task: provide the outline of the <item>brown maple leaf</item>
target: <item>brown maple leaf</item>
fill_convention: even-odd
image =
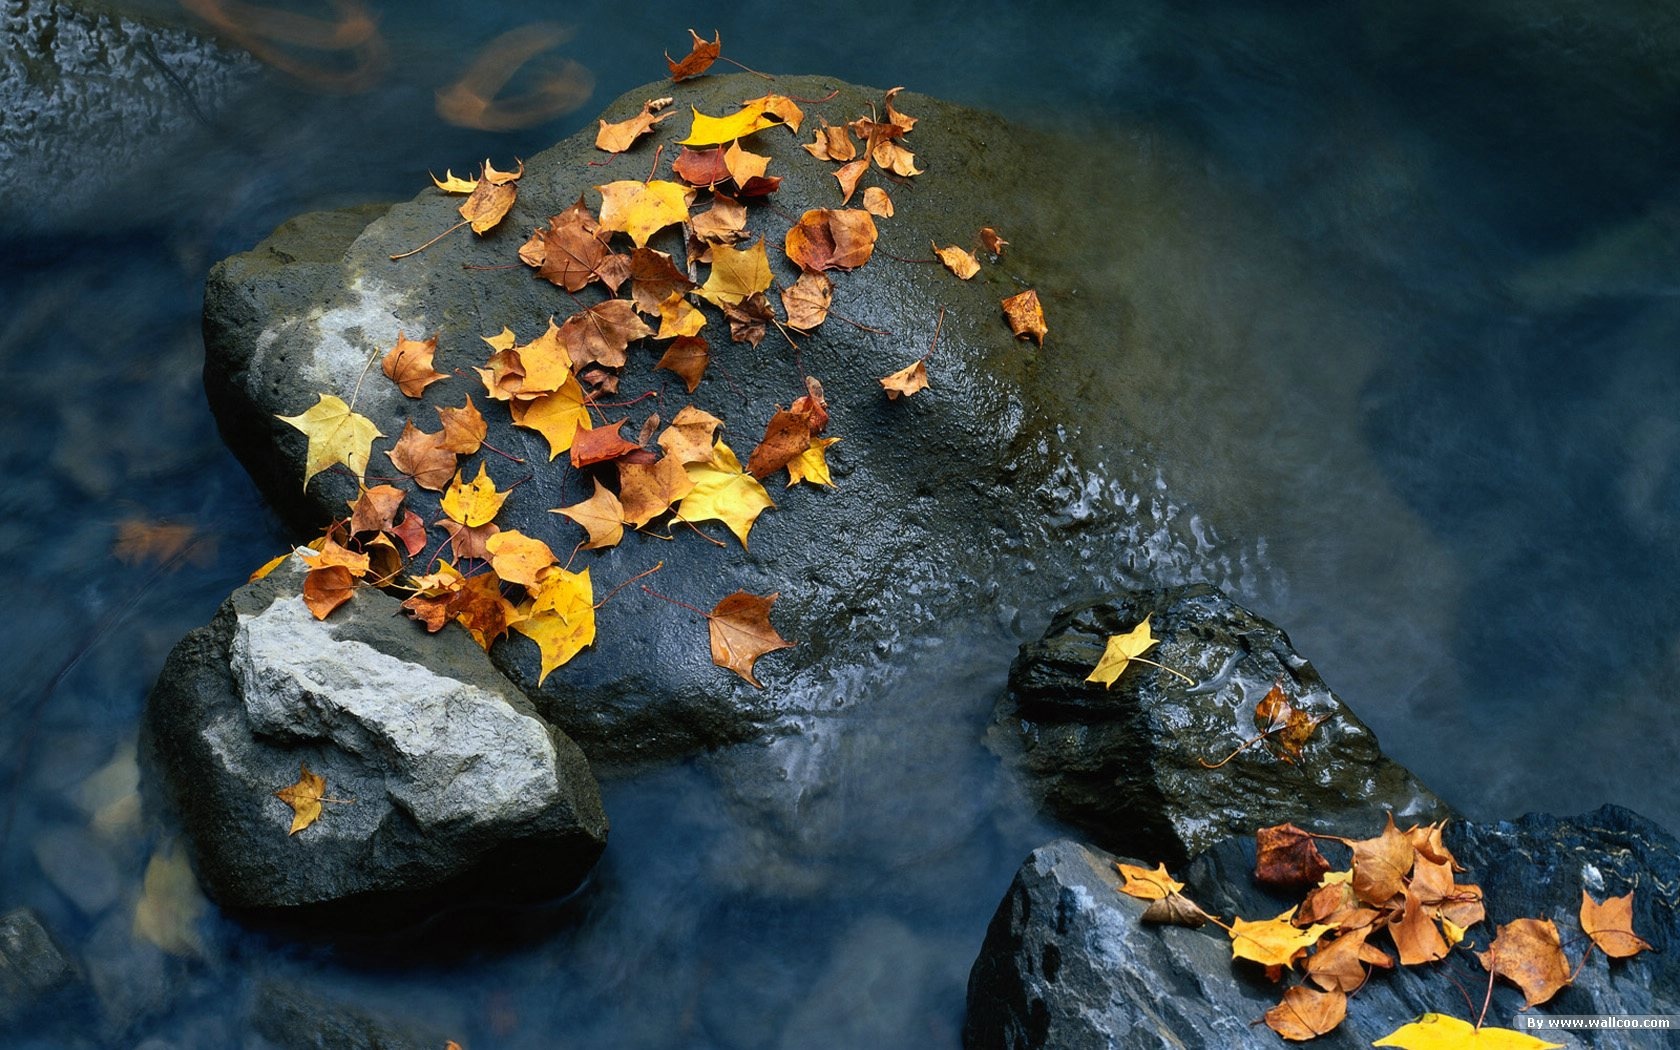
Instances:
[[[547,229],[538,229],[520,250],[520,259],[536,269],[539,276],[571,292],[579,291],[592,281],[602,279],[604,265],[613,257],[597,222],[580,200],[573,208],[551,217]]]
[[[476,234],[482,235],[497,225],[512,207],[517,195],[517,179],[523,174],[522,162],[517,172],[498,172],[486,161],[481,175],[474,190],[460,206],[458,212],[470,225]]]
[[[850,161],[857,157],[856,144],[846,126],[830,126],[826,120],[821,121],[822,126],[814,132],[814,141],[801,147],[817,159],[844,162]]]
[[[744,342],[757,347],[767,333],[768,325],[774,321],[774,314],[763,292],[756,292],[736,303],[721,303],[720,308],[729,322],[732,341],[737,343]]]
[[[986,251],[995,256],[1001,256],[1009,242],[1003,239],[993,227],[982,227],[979,233],[979,239],[982,246]]]
[[[351,509],[350,532],[355,533],[395,531],[395,515],[405,497],[404,491],[386,483],[372,487],[361,489],[357,499],[349,503]]]
[[[387,454],[396,469],[413,479],[420,487],[441,493],[456,471],[457,455],[441,447],[442,433],[429,433],[421,431],[410,422],[405,422],[404,432]]]
[[[478,451],[487,435],[487,425],[482,415],[474,404],[469,393],[464,404],[459,407],[438,406],[436,410],[444,428],[438,438],[438,447],[457,454],[469,455]]]
[[[850,270],[864,265],[872,255],[878,234],[873,218],[867,211],[856,209],[813,209],[804,213],[797,224],[790,229],[784,242],[787,256],[803,269],[814,272],[832,269]]]
[[[1288,1041],[1306,1041],[1331,1032],[1345,1019],[1347,1010],[1347,994],[1341,990],[1326,991],[1297,985],[1287,989],[1280,1003],[1267,1011],[1262,1017],[1268,1027]]]
[[[762,688],[762,684],[754,677],[754,665],[757,659],[770,652],[792,647],[796,644],[783,639],[768,620],[770,609],[779,596],[779,592],[764,596],[753,595],[744,591],[738,591],[719,602],[707,616],[713,661],[717,665],[733,671],[755,687]]]
[[[690,228],[696,238],[705,245],[732,244],[742,241],[748,236],[745,226],[747,214],[745,205],[728,195],[716,194],[710,208],[691,217]],[[704,258],[695,261],[710,261]]]
[[[1410,966],[1434,961],[1446,956],[1450,948],[1441,934],[1435,922],[1416,895],[1407,892],[1402,915],[1388,927],[1399,954],[1400,964]]]
[[[1360,900],[1375,907],[1382,908],[1406,889],[1405,880],[1413,865],[1415,852],[1408,838],[1396,828],[1391,812],[1386,814],[1385,830],[1377,837],[1348,843],[1353,851],[1353,888]]]
[[[1290,823],[1286,824],[1259,829],[1256,833],[1257,853],[1255,877],[1260,884],[1287,889],[1314,887],[1331,868],[1318,849],[1316,841],[1310,833]]]
[[[655,366],[656,369],[664,369],[674,372],[683,382],[688,393],[692,393],[697,388],[710,360],[709,344],[704,338],[697,336],[681,336],[673,340]]]
[[[448,533],[452,554],[458,559],[472,558],[480,560],[489,560],[489,553],[486,542],[500,531],[500,527],[492,523],[485,523],[474,526],[467,526],[447,517],[433,523]]]
[[[402,393],[411,398],[419,398],[429,384],[449,378],[446,374],[434,370],[433,361],[437,343],[437,335],[422,341],[410,340],[399,330],[396,344],[382,357],[381,366],[383,373],[397,384]]]
[[[667,455],[653,464],[623,463],[619,464],[621,514],[623,522],[642,529],[694,489],[695,483],[677,456]]]
[[[1627,958],[1644,951],[1654,950],[1650,944],[1632,931],[1633,892],[1617,897],[1607,898],[1601,905],[1583,890],[1579,916],[1582,929],[1599,949],[1612,958]]]
[[[1549,1000],[1571,982],[1570,970],[1555,923],[1548,919],[1520,918],[1499,927],[1498,933],[1488,950],[1477,954],[1484,967],[1518,985],[1522,989],[1528,1008]]]
[[[664,302],[695,287],[695,283],[676,267],[669,254],[641,246],[631,253],[628,273],[633,304],[639,312],[652,316],[659,316]]]
[[[626,349],[631,342],[654,333],[643,321],[629,300],[609,299],[571,315],[559,328],[559,339],[569,354],[573,370],[580,370],[592,362],[612,368],[622,367],[627,363]]]
[[[819,326],[825,321],[831,307],[834,290],[833,281],[825,274],[805,271],[792,285],[782,290],[781,298],[789,327],[807,333]]]
[[[667,51],[665,55],[670,71],[670,77],[673,83],[699,76],[705,72],[721,54],[721,34],[714,30],[714,40],[707,42],[691,28],[689,30],[692,40],[690,53],[680,61],[672,60]]]
[[[639,451],[639,447],[623,438],[621,431],[624,419],[616,423],[606,424],[587,431],[578,431],[570,450],[571,463],[577,469],[618,459],[626,455]]]

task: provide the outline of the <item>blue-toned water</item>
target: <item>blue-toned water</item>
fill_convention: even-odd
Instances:
[[[603,103],[664,73],[662,52],[684,50],[688,27],[722,31],[726,55],[766,72],[820,72],[883,87],[899,84],[1089,138],[1098,151],[1123,142],[1142,211],[1114,224],[1114,254],[1090,264],[1142,289],[1117,316],[1116,348],[1095,348],[1068,439],[1112,465],[1112,477],[1070,476],[1054,510],[1076,519],[1088,500],[1137,501],[1137,573],[1166,581],[1206,575],[1282,626],[1399,759],[1465,813],[1481,817],[1622,803],[1678,828],[1680,494],[1680,13],[1661,3],[1536,0],[1466,4],[968,3],[805,5],[372,3],[386,57],[350,95],[251,63],[209,99],[199,77],[171,81],[173,119],[104,132],[55,125],[27,149],[84,144],[0,207],[1,542],[7,581],[0,730],[0,908],[33,907],[88,973],[88,1010],[6,1033],[22,1046],[238,1047],[263,981],[284,981],[484,1047],[955,1047],[968,965],[1019,858],[1056,831],[1031,811],[981,741],[1011,650],[1050,610],[998,615],[990,638],[907,640],[891,697],[820,741],[795,824],[778,807],[724,792],[707,762],[646,771],[604,784],[614,837],[596,880],[580,899],[465,940],[446,927],[357,951],[239,927],[169,887],[171,844],[137,817],[133,752],[139,708],[168,648],[288,540],[216,435],[200,387],[199,301],[205,269],[299,211],[412,196],[431,171],[530,154],[588,124]],[[513,132],[463,128],[440,118],[434,99],[498,36],[542,20],[564,41],[508,85],[514,95],[550,76],[576,94],[577,108]],[[156,0],[86,6],[202,25],[175,4]],[[7,48],[27,55],[20,16],[48,5],[9,2]]]

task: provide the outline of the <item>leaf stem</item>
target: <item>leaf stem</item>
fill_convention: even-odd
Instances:
[[[710,614],[687,603],[662,594],[643,584],[639,588],[644,592],[654,597],[666,602],[688,610],[710,620]]]
[[[1216,763],[1209,763],[1198,755],[1197,762],[1205,769],[1211,770],[1220,768],[1228,763],[1238,755],[1258,743],[1266,739],[1270,734],[1269,730],[1245,741],[1223,759]],[[1140,659],[1136,656],[1131,659]]]
[[[776,79],[772,76],[756,70],[726,56],[719,55],[719,60],[727,62],[753,75],[772,82]]]
[[[515,456],[488,443],[488,442],[480,440],[480,446],[505,458],[517,464],[525,464],[526,460],[522,458]]]
[[[462,221],[450,227],[430,240],[412,250],[402,253],[388,256],[393,261],[397,261],[419,253],[437,242],[455,230],[469,224],[470,220],[464,219]]]
[[[662,559],[652,567],[623,581],[606,594],[601,600],[595,603],[594,608],[598,610],[620,591],[627,586],[662,569],[664,564]]]
[[[1180,678],[1193,687],[1197,684],[1195,680],[1182,672],[1175,669],[1140,656],[1132,656],[1131,660],[1145,664],[1170,673]]]

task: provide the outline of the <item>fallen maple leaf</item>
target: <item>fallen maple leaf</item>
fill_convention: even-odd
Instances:
[[[741,303],[748,298],[769,288],[772,280],[763,240],[761,237],[750,249],[736,249],[720,245],[713,250],[711,269],[707,281],[694,293],[720,308]]]
[[[299,780],[293,784],[275,791],[274,795],[293,809],[294,815],[288,834],[294,835],[316,822],[322,811],[322,801],[325,790],[325,779],[309,770],[307,764],[301,764]]]
[[[610,423],[577,435],[570,451],[571,464],[577,469],[614,460],[637,451],[639,446],[623,438],[621,432],[624,419],[614,423]]]
[[[589,499],[574,505],[553,509],[551,513],[561,514],[585,528],[589,539],[583,546],[587,549],[599,549],[614,546],[622,540],[626,509],[617,497],[598,480],[594,479],[594,493]]]
[[[1405,1025],[1383,1038],[1372,1043],[1372,1047],[1393,1047],[1402,1050],[1564,1050],[1563,1044],[1551,1043],[1523,1033],[1501,1028],[1477,1027],[1465,1021],[1446,1015],[1426,1012],[1419,1020]]]
[[[680,153],[672,163],[672,170],[680,178],[696,187],[712,189],[721,183],[729,181],[731,175],[725,156],[725,149],[721,146],[699,150],[682,147]]]
[[[696,336],[705,326],[706,318],[703,312],[691,305],[682,293],[674,292],[659,305],[660,328],[653,338],[664,340]]]
[[[297,416],[276,416],[305,434],[308,439],[305,461],[304,489],[312,477],[335,464],[344,464],[359,480],[365,476],[373,439],[384,436],[370,419],[354,412],[343,400],[331,394],[320,394],[316,404]]]
[[[1346,1018],[1347,996],[1342,990],[1323,991],[1302,986],[1293,986],[1285,991],[1282,1001],[1264,1014],[1264,1020],[1268,1027],[1288,1041],[1307,1041],[1332,1031]]]
[[[469,394],[461,407],[438,406],[436,410],[444,427],[437,442],[439,447],[454,453],[468,455],[477,452],[487,434],[487,425],[482,415],[477,409]]]
[[[810,415],[789,410],[781,410],[774,414],[767,425],[764,437],[748,457],[747,472],[756,478],[761,479],[787,465],[789,461],[802,454],[811,446]]]
[[[477,477],[471,483],[464,483],[459,471],[440,501],[441,508],[449,518],[465,526],[474,527],[488,523],[496,516],[507,497],[507,493],[498,491],[493,480],[488,476],[486,464],[481,463]]]
[[[754,677],[754,664],[758,658],[770,652],[795,646],[782,637],[768,621],[770,608],[779,597],[779,592],[764,596],[753,595],[743,591],[738,591],[719,602],[707,616],[713,663],[733,671],[755,687],[762,688],[762,684]]]
[[[1344,932],[1333,940],[1319,942],[1314,953],[1305,960],[1304,969],[1308,979],[1326,991],[1354,992],[1365,983],[1367,972],[1364,967],[1366,942],[1371,930],[1367,928]]]
[[[714,39],[708,43],[690,27],[692,41],[690,53],[680,61],[672,60],[667,51],[665,55],[670,71],[670,77],[673,82],[677,82],[702,75],[721,54],[721,34],[714,30]]]
[[[533,587],[537,586],[539,574],[545,569],[555,564],[557,559],[548,545],[541,540],[511,529],[499,532],[487,540],[485,545],[493,571],[503,581]]]
[[[691,217],[690,226],[695,238],[706,246],[737,243],[747,237],[745,226],[747,214],[745,205],[725,194],[715,194],[711,208]],[[708,259],[696,259],[696,261],[711,261]]]
[[[489,560],[487,541],[501,530],[492,522],[470,527],[448,518],[443,518],[434,523],[448,535],[452,553],[458,559]]]
[[[511,208],[517,197],[517,180],[523,172],[522,162],[517,172],[510,173],[496,171],[487,160],[481,175],[473,191],[459,207],[458,212],[471,226],[475,234],[482,235],[496,226]]]
[[[302,597],[306,606],[317,620],[323,620],[351,598],[356,584],[356,575],[351,569],[341,565],[332,565],[312,570],[306,575],[302,590]]]
[[[734,342],[744,342],[757,347],[764,337],[770,324],[775,321],[774,312],[763,292],[757,292],[736,303],[725,303],[720,308],[729,322],[731,338]]]
[[[886,393],[889,400],[895,400],[900,396],[909,397],[929,386],[924,359],[919,359],[910,365],[879,380]]]
[[[444,432],[428,433],[420,430],[410,421],[405,421],[403,434],[386,455],[399,471],[413,479],[417,485],[428,490],[441,492],[456,472],[457,458],[455,453],[442,447]]]
[[[1316,718],[1291,704],[1280,679],[1255,707],[1254,722],[1266,743],[1277,750],[1284,761],[1292,763],[1299,759],[1302,749],[1318,725],[1329,716],[1329,712]]]
[[[707,462],[685,464],[685,470],[696,485],[677,505],[677,515],[688,521],[717,520],[725,523],[746,548],[751,527],[763,510],[773,508],[775,504],[758,480],[742,470],[738,460],[728,445],[720,441],[713,448]]]
[[[1255,878],[1260,884],[1289,889],[1316,886],[1324,875],[1330,871],[1330,866],[1318,849],[1316,841],[1310,833],[1290,823],[1259,829],[1256,833],[1257,852]]]
[[[674,110],[664,110],[673,100],[667,97],[645,101],[640,113],[624,121],[610,124],[604,120],[598,120],[599,128],[595,142],[597,148],[610,153],[620,153],[629,149],[636,139],[650,132],[657,124],[671,116]]]
[[[1213,919],[1194,902],[1180,893],[1174,892],[1150,903],[1140,916],[1140,921],[1145,923],[1180,926],[1193,929],[1199,928]]]
[[[1477,953],[1477,957],[1488,970],[1513,982],[1523,990],[1527,1008],[1547,1002],[1571,982],[1570,967],[1562,949],[1560,935],[1554,922],[1550,919],[1520,918],[1499,927],[1497,935],[1487,951]]]
[[[1233,959],[1244,958],[1268,967],[1276,966],[1289,969],[1295,959],[1303,954],[1334,927],[1314,923],[1305,929],[1298,928],[1290,922],[1297,909],[1291,908],[1273,919],[1253,921],[1235,917],[1227,931],[1230,938]]]
[[[511,413],[513,425],[541,433],[549,444],[551,460],[570,450],[578,432],[591,430],[593,424],[584,401],[583,391],[576,378],[572,376],[555,392],[528,402],[512,402]]]
[[[864,209],[873,215],[884,218],[889,218],[893,216],[895,211],[893,203],[890,197],[884,189],[872,186],[865,189],[863,200]]]
[[[769,113],[760,105],[746,104],[734,114],[722,118],[708,116],[691,106],[693,120],[689,135],[677,144],[686,146],[714,146],[734,141],[754,132],[781,122],[773,113]]]
[[[842,204],[848,203],[855,192],[858,184],[870,163],[866,157],[846,163],[831,173],[836,179],[842,192]]]
[[[609,234],[602,232],[599,222],[588,210],[581,199],[566,211],[551,217],[547,229],[537,229],[521,248],[519,254],[520,260],[535,268],[539,276],[571,292],[579,291],[592,281],[603,279],[603,271],[612,254],[607,242]],[[505,346],[491,344],[498,349],[509,349],[512,343]]]
[[[558,329],[558,338],[566,350],[574,370],[581,370],[592,362],[612,368],[622,367],[627,363],[626,350],[631,342],[654,334],[639,315],[630,301],[622,299],[608,299],[571,315]]]
[[[961,280],[968,280],[979,272],[980,267],[977,259],[966,250],[954,245],[942,248],[931,242],[936,255],[946,268]]]
[[[633,180],[622,180],[595,187],[603,196],[599,219],[602,230],[628,233],[636,247],[643,247],[654,233],[670,225],[687,221],[689,217],[688,205],[694,192],[691,188],[675,182],[656,180],[645,183]]]
[[[1160,900],[1183,889],[1185,884],[1172,878],[1162,862],[1153,870],[1124,862],[1116,862],[1116,868],[1123,878],[1122,884],[1116,888],[1117,892],[1144,900]]]
[[[1407,893],[1401,919],[1390,924],[1389,931],[1398,951],[1401,964],[1409,966],[1436,961],[1446,956],[1450,947],[1442,936],[1435,922],[1424,909],[1417,896]]]
[[[349,503],[352,512],[349,527],[352,534],[370,532],[395,531],[395,514],[406,496],[404,491],[390,485],[382,484],[369,488],[362,488],[356,500]]]
[[[803,111],[791,97],[777,94],[768,94],[761,97],[744,101],[741,106],[757,108],[767,115],[776,117],[793,132],[797,133],[803,121]]]
[[[803,269],[815,272],[830,269],[852,270],[867,263],[873,252],[878,233],[872,216],[866,211],[855,209],[812,209],[804,213],[786,235],[785,250],[789,258]]]
[[[803,481],[818,486],[835,487],[826,459],[826,448],[842,439],[836,437],[813,437],[807,450],[789,461],[786,465],[789,475],[788,487]]]
[[[621,514],[623,522],[641,528],[668,510],[691,491],[695,484],[678,457],[667,455],[654,464],[624,462],[619,465]]]
[[[437,335],[423,341],[408,340],[400,329],[395,346],[382,357],[381,364],[383,373],[397,384],[402,393],[411,398],[419,398],[429,384],[449,378],[446,374],[434,371],[433,360],[437,344]]]
[[[1001,256],[1009,242],[1003,239],[993,227],[982,227],[979,233],[979,239],[983,249],[995,256]]]
[[[1146,615],[1143,621],[1129,632],[1110,636],[1107,640],[1104,653],[1085,681],[1101,683],[1107,688],[1112,686],[1133,660],[1157,644],[1157,639],[1153,638],[1150,627],[1150,616]]]
[[[525,615],[503,596],[499,578],[490,572],[466,578],[450,601],[448,611],[482,649],[487,651],[495,640],[506,634],[511,627],[524,620]]]
[[[1353,873],[1352,886],[1359,899],[1367,904],[1381,908],[1406,889],[1405,879],[1414,864],[1415,852],[1408,838],[1394,826],[1392,812],[1387,812],[1384,832],[1373,838],[1348,843],[1353,851],[1352,869]]]
[[[805,376],[806,393],[795,399],[790,406],[791,411],[803,413],[810,417],[810,427],[812,434],[817,434],[824,430],[829,422],[828,403],[825,396],[822,384],[814,376]]]
[[[815,131],[813,143],[803,144],[802,148],[817,159],[839,162],[846,162],[855,159],[857,155],[857,147],[846,125],[831,126],[824,119],[820,128]]]
[[[630,256],[628,277],[631,282],[631,297],[637,311],[650,316],[659,316],[664,303],[692,289],[695,285],[674,263],[670,255],[650,248],[636,248]]]
[[[555,566],[545,577],[533,599],[526,617],[513,624],[513,629],[525,635],[538,645],[540,653],[539,687],[550,672],[568,662],[579,652],[594,641],[596,634],[593,593],[588,569],[575,574]]]
[[[686,391],[692,393],[698,386],[710,361],[709,345],[705,339],[695,335],[677,337],[667,349],[656,364],[654,368],[672,371],[683,381]]]
[[[1041,348],[1044,337],[1048,331],[1039,299],[1035,290],[1030,289],[1004,299],[1001,304],[1012,330],[1018,339],[1033,338]]]
[[[660,435],[658,442],[667,454],[682,464],[703,463],[712,458],[715,432],[722,424],[722,420],[689,404],[683,408]]]
[[[1632,931],[1633,892],[1617,897],[1607,898],[1601,905],[1583,889],[1579,916],[1582,929],[1599,949],[1612,958],[1627,958],[1644,951],[1653,950],[1652,946]]]

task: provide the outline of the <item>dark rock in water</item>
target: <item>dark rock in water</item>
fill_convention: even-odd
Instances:
[[[321,1047],[336,1050],[436,1050],[445,1046],[449,1034],[432,1031],[414,1023],[380,1015],[333,999],[307,988],[271,979],[258,986],[251,1005],[250,1028],[282,1050],[316,1050]]]
[[[120,179],[145,166],[168,163],[169,151],[209,122],[224,102],[258,72],[257,62],[184,28],[143,21],[107,10],[109,5],[48,0],[7,0],[3,9],[4,34],[0,34],[0,230],[40,229],[99,206],[99,197]],[[124,200],[130,214],[98,214],[92,219],[120,222],[132,219],[133,200]],[[50,186],[54,206],[42,207],[42,192]],[[168,197],[166,185],[155,197]]]
[[[1123,565],[1129,519],[1103,515],[1111,490],[1072,467],[1058,431],[1079,396],[1062,371],[1109,343],[1113,304],[1082,290],[1098,241],[1077,210],[1060,205],[1106,187],[1101,150],[924,96],[900,95],[897,108],[921,119],[906,140],[926,174],[885,185],[897,204],[866,267],[835,275],[834,315],[794,353],[773,329],[758,349],[731,343],[715,313],[707,331],[715,361],[692,402],[727,421],[723,437],[744,460],[776,408],[805,393],[803,373],[822,380],[830,403],[834,491],[769,479],[778,507],[759,518],[746,549],[717,525],[702,526],[726,540],[720,549],[682,527],[672,541],[634,533],[615,549],[579,554],[599,593],[663,560],[654,588],[703,609],[736,590],[782,594],[771,620],[797,646],[760,661],[761,692],[710,662],[705,627],[694,614],[629,589],[600,609],[598,643],[539,684],[536,646],[514,634],[494,646],[494,660],[597,761],[657,757],[754,737],[837,711],[836,667],[864,664],[920,632],[966,622],[1005,595],[1013,608],[1042,608],[1098,565]],[[716,115],[768,90],[810,99],[800,134],[772,126],[748,140],[784,180],[768,206],[750,206],[748,229],[767,238],[774,275],[786,287],[797,274],[779,250],[791,215],[840,204],[833,168],[801,150],[821,119],[835,125],[880,107],[881,92],[817,77],[715,77],[637,89],[606,108],[604,120],[624,119],[656,95],[674,94],[677,113],[626,155],[610,158],[593,147],[594,126],[526,162],[513,212],[483,238],[458,230],[412,258],[390,260],[457,223],[459,199],[430,189],[374,218],[366,211],[309,216],[287,224],[255,249],[217,264],[206,287],[206,387],[224,437],[280,512],[301,529],[317,530],[354,496],[354,479],[332,470],[303,485],[304,437],[275,416],[302,413],[325,391],[348,398],[368,360],[406,335],[440,334],[435,367],[453,376],[410,401],[374,369],[355,402],[386,436],[375,443],[370,474],[392,474],[386,453],[411,418],[423,431],[438,429],[434,406],[459,405],[470,392],[490,422],[489,442],[526,460],[481,455],[500,488],[519,483],[495,520],[569,553],[583,534],[551,509],[585,498],[589,481],[551,458],[541,435],[514,427],[472,372],[490,352],[481,340],[508,325],[525,341],[603,295],[596,284],[572,297],[517,264],[516,251],[534,229],[581,197],[598,206],[592,185],[645,176],[656,145],[670,158],[689,126],[688,106]],[[651,369],[664,344],[632,350],[620,400],[657,390],[661,397],[609,412],[632,435],[650,409],[668,421],[690,400],[669,373]],[[929,240],[967,245],[989,224],[1014,242],[967,283],[929,261]],[[1012,338],[999,301],[1037,285],[1051,326],[1044,348]],[[929,351],[930,389],[890,402],[877,381]],[[650,242],[683,260],[682,234],[673,226]],[[433,493],[410,493],[427,521],[439,518]],[[481,457],[465,457],[461,468],[473,476]]]
[[[1109,848],[1175,863],[1227,836],[1289,821],[1312,828],[1327,827],[1376,805],[1393,809],[1398,819],[1425,822],[1447,815],[1445,806],[1404,768],[1383,755],[1371,730],[1337,697],[1279,629],[1205,584],[1090,601],[1059,613],[1042,639],[1024,646],[1010,673],[1010,697],[1000,704],[996,737],[1004,753],[1017,753],[1021,768],[1046,809]],[[1254,709],[1278,680],[1294,706],[1320,722],[1294,763],[1264,746],[1251,746],[1218,769],[1207,769],[1256,735]],[[1159,643],[1146,657],[1191,676],[1196,686],[1148,665],[1133,665],[1110,687],[1084,681],[1103,654],[1108,636],[1131,630],[1147,616]]]
[[[572,889],[594,863],[606,841],[607,823],[588,763],[573,742],[541,720],[464,632],[451,627],[430,638],[401,616],[397,601],[372,590],[325,622],[315,620],[300,598],[301,569],[295,561],[232,594],[209,625],[190,633],[172,652],[148,702],[146,729],[152,775],[162,779],[180,814],[205,891],[227,908],[273,909],[335,904],[335,913],[372,920],[415,903],[453,902],[479,877],[499,895],[553,895]],[[328,805],[314,825],[288,837],[293,812],[272,793],[298,780],[300,763],[326,779],[326,794],[354,802]]]
[[[1232,962],[1227,934],[1212,925],[1196,930],[1140,924],[1146,902],[1119,894],[1114,855],[1063,839],[1030,854],[993,919],[970,977],[965,1045],[970,1050],[1188,1048],[1272,1050],[1282,1041],[1256,1021],[1279,1000],[1282,991],[1247,961]],[[1607,807],[1579,818],[1530,816],[1515,822],[1448,825],[1447,843],[1468,871],[1459,877],[1485,890],[1489,918],[1468,934],[1485,946],[1497,925],[1524,916],[1552,918],[1564,932],[1566,954],[1577,963],[1584,944],[1572,938],[1583,887],[1599,899],[1637,889],[1634,929],[1657,950],[1610,963],[1596,951],[1577,980],[1532,1015],[1585,1014],[1673,1015],[1680,1011],[1680,907],[1670,891],[1680,876],[1680,841],[1626,809]],[[1312,1044],[1328,1048],[1364,1047],[1427,1011],[1474,1020],[1453,981],[1473,989],[1478,1011],[1487,974],[1460,951],[1442,964],[1375,973],[1350,1003],[1346,1022]],[[1298,901],[1267,895],[1253,883],[1254,841],[1247,837],[1223,842],[1183,869],[1184,893],[1215,915],[1270,918]],[[1660,1036],[1631,1032],[1532,1033],[1569,1045],[1638,1049],[1667,1044]],[[1495,987],[1487,1024],[1521,1029],[1522,993],[1501,980]],[[1365,838],[1380,829],[1380,814],[1373,810],[1359,826],[1343,824],[1341,833]]]
[[[77,970],[33,912],[25,908],[19,908],[0,916],[0,1024],[8,1024],[50,1003],[56,995],[72,985],[77,977]]]

